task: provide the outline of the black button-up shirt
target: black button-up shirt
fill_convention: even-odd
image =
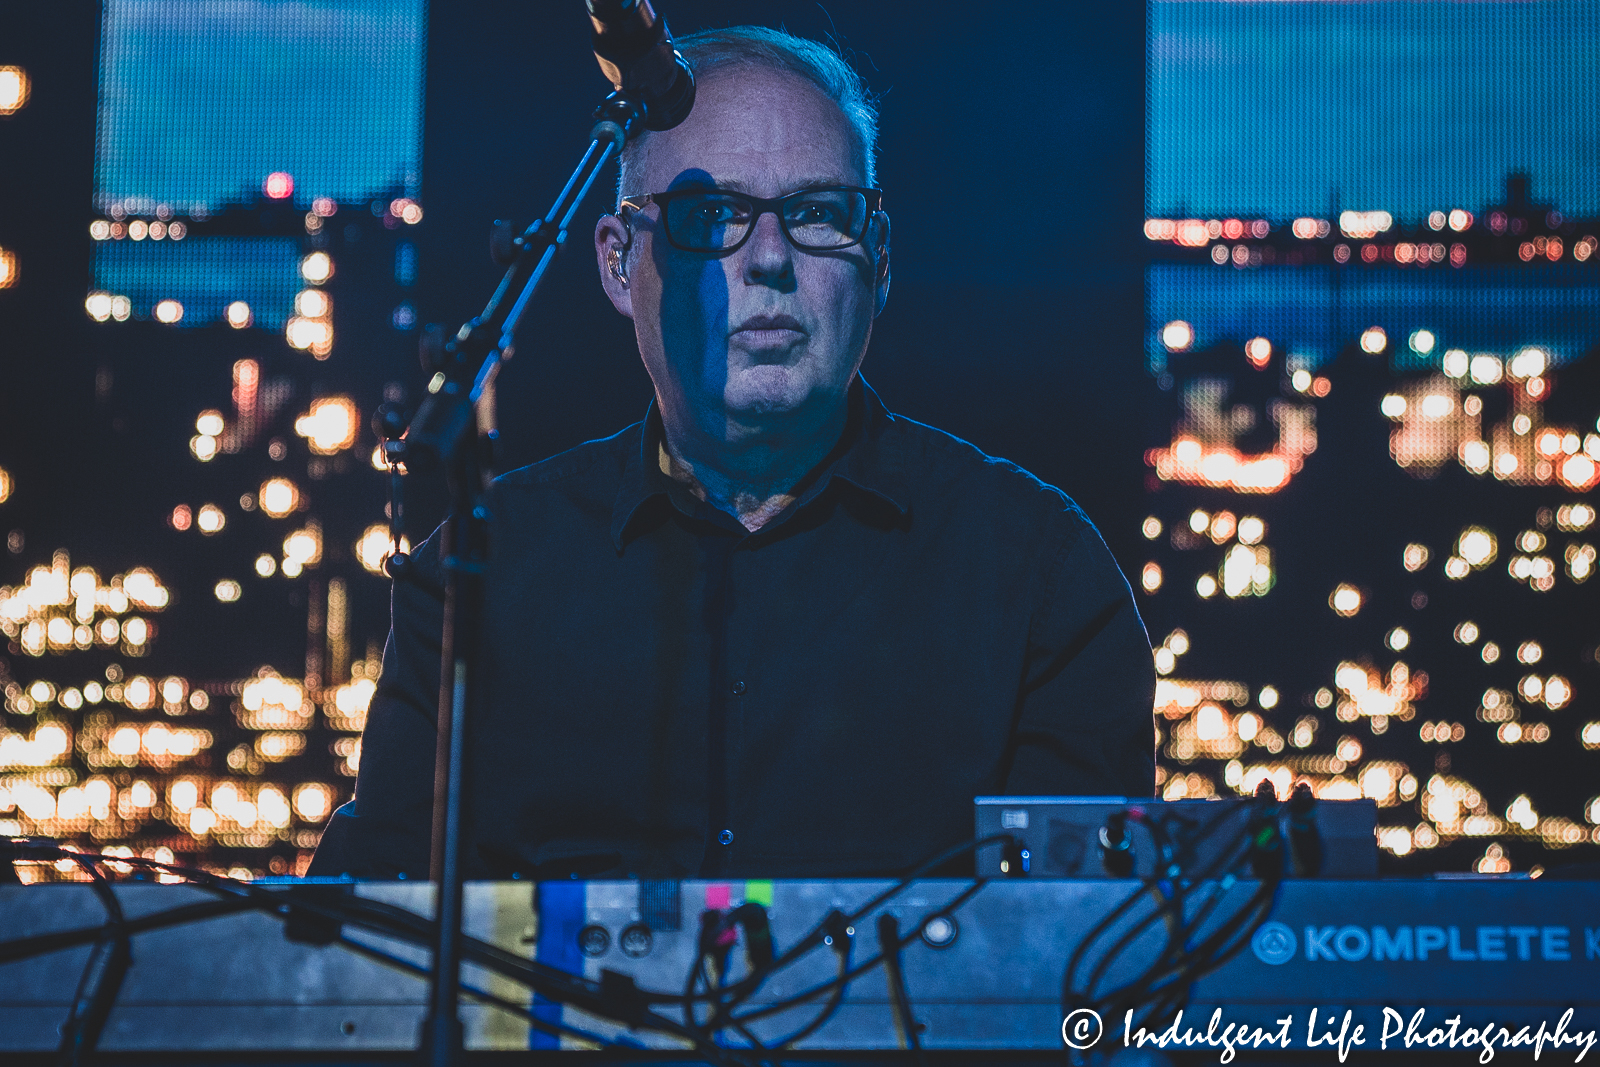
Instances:
[[[466,786],[470,806],[469,877],[873,877],[895,872],[973,836],[973,797],[988,794],[1148,795],[1153,787],[1153,658],[1128,585],[1092,524],[1060,490],[943,432],[889,413],[866,384],[855,384],[845,436],[790,507],[753,533],[660,471],[660,416],[500,478],[495,486],[485,622],[487,698],[474,711]],[[332,816],[311,873],[425,877],[428,867],[442,602],[425,584],[397,583],[381,679],[366,724],[355,799]],[[414,555],[435,582],[441,573],[435,537]]]

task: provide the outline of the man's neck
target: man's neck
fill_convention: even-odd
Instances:
[[[841,404],[819,428],[789,437],[752,437],[735,444],[713,440],[667,425],[657,458],[664,474],[686,485],[697,498],[732,515],[753,533],[787,508],[802,493],[806,479],[837,445],[847,422],[847,405]]]

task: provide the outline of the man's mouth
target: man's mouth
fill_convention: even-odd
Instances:
[[[764,314],[751,317],[735,328],[729,336],[737,336],[742,344],[754,347],[789,345],[807,334],[798,320],[791,316],[782,314]]]

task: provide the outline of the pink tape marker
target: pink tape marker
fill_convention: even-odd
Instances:
[[[710,910],[724,910],[728,908],[730,903],[730,884],[711,884],[706,887],[706,907]]]

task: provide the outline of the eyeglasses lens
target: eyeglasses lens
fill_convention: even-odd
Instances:
[[[782,200],[780,210],[782,224],[796,247],[818,250],[848,247],[862,239],[868,214],[865,195],[836,189],[800,192]],[[756,212],[750,201],[735,195],[710,192],[675,198],[665,205],[665,221],[670,236],[677,244],[694,250],[719,251],[730,249],[743,242]]]

